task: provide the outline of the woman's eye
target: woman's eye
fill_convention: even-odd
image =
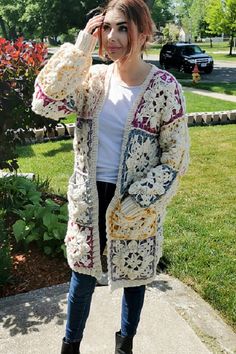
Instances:
[[[108,31],[110,27],[108,25],[104,24],[102,28],[103,28],[104,31]]]
[[[123,32],[127,32],[128,30],[129,29],[125,26],[120,26],[119,29],[119,31]]]

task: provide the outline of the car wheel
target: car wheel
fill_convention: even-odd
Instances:
[[[213,67],[207,67],[209,68],[205,68],[204,71],[207,75],[208,74],[212,73],[213,69]]]

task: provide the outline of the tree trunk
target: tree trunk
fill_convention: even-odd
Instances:
[[[230,42],[230,50],[229,55],[231,56],[233,53],[234,37],[234,33],[231,33]]]
[[[9,39],[13,40],[14,42],[16,40],[18,36],[17,35],[16,28],[15,27],[11,27],[9,30]]]
[[[3,36],[5,39],[8,39],[8,36],[5,23],[1,16],[0,17],[0,24]]]

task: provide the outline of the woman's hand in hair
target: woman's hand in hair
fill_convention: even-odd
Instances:
[[[93,35],[93,36],[97,37],[98,35],[99,28],[101,27],[104,19],[104,15],[102,14],[100,14],[93,17],[88,21],[86,26],[84,30],[86,32]]]

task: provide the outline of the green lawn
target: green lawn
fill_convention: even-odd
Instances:
[[[185,86],[191,87],[195,89],[203,89],[208,90],[214,92],[227,94],[236,96],[236,83],[217,83],[201,82],[201,81],[196,84],[194,84],[191,82],[183,80],[179,80],[182,85]]]
[[[235,160],[236,152],[236,125],[228,125],[224,126],[196,127],[190,128],[191,144],[191,161],[188,173],[181,181],[179,192],[170,205],[165,224],[165,243],[163,260],[167,267],[168,273],[173,275],[190,285],[215,308],[220,311],[221,315],[234,327],[236,322],[236,261],[235,257],[236,251],[235,240],[236,218],[236,190],[235,186],[236,166]],[[39,174],[41,178],[50,178],[53,190],[57,193],[66,193],[68,177],[71,175],[73,167],[72,141],[66,141],[45,143],[22,147],[18,149],[20,156],[19,161],[21,172],[34,172]]]
[[[236,63],[236,54],[234,54],[230,56],[227,54],[223,54],[213,53],[212,56],[215,61],[227,61]]]
[[[63,140],[65,141],[43,143],[30,145],[23,147],[19,147],[18,150],[20,158],[18,160],[20,167],[20,172],[31,171],[43,178],[49,178],[51,187],[55,193],[64,195],[66,194],[68,179],[72,173],[73,167],[73,161],[72,140]]]
[[[232,325],[236,326],[236,248],[235,244],[236,216],[236,164],[235,160],[236,152],[236,125],[231,125],[223,126],[191,128],[191,164],[187,175],[182,179],[179,193],[174,199],[167,215],[165,232],[166,240],[164,252],[168,267],[168,272],[190,285],[205,299],[209,302],[225,316]]]
[[[212,112],[217,111],[232,110],[236,109],[236,103],[234,102],[226,101],[213,98],[196,94],[189,92],[184,92],[184,93],[186,100],[187,109],[187,113],[198,112]]]

